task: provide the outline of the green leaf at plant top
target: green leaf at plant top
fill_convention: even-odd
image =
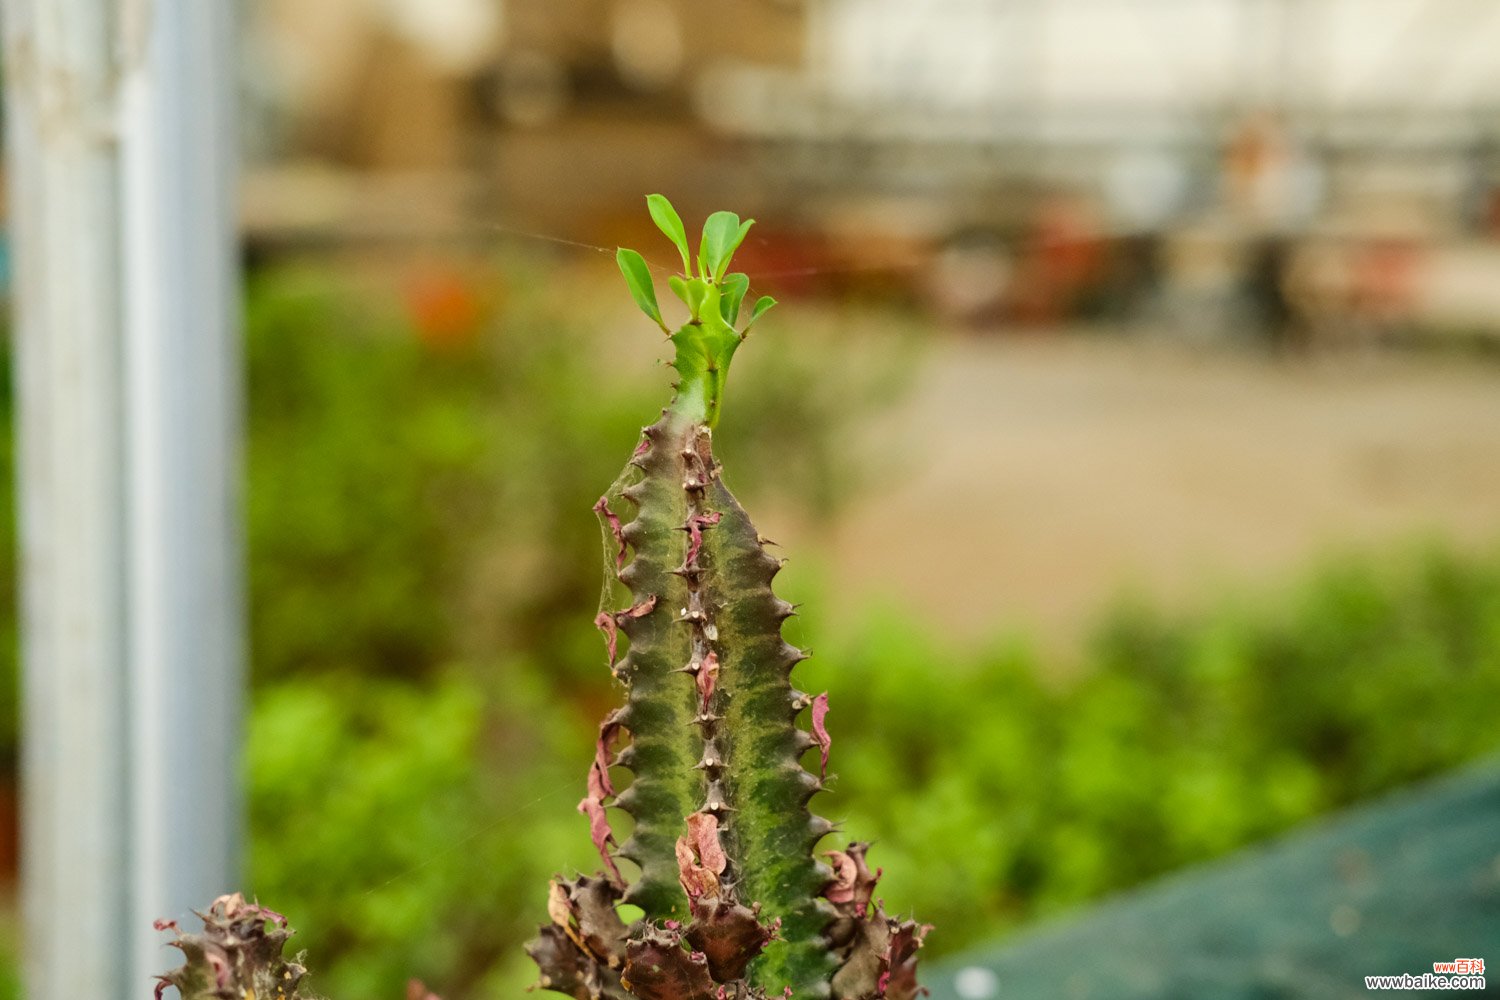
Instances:
[[[766,295],[759,298],[754,304],[748,326],[753,324],[758,318],[772,307],[777,304],[773,297]]]
[[[710,287],[708,283],[698,278],[683,279],[675,274],[667,278],[670,289],[689,309],[692,321],[699,321],[704,317],[703,309]]]
[[[718,281],[722,278],[735,251],[743,240],[754,220],[747,220],[742,224],[736,213],[721,211],[712,214],[705,223],[699,256],[700,275],[708,280]]]
[[[617,263],[626,281],[632,296],[643,312],[666,331],[655,294],[649,268],[644,259],[637,251],[625,248],[619,248],[616,257]]]
[[[733,255],[742,244],[750,229],[755,224],[755,219],[746,219],[741,225],[737,233],[721,268],[721,272],[726,269]]]
[[[686,283],[687,304],[693,321],[701,321],[704,316],[704,306],[710,290],[709,284],[702,280],[691,280]]]
[[[727,324],[733,326],[737,321],[743,299],[748,290],[749,282],[748,274],[740,273],[735,273],[727,276],[723,282],[723,292],[720,301],[720,307],[721,315]]]
[[[658,227],[674,244],[679,250],[683,264],[684,275],[691,276],[691,261],[685,229],[680,217],[668,199],[660,194],[647,195],[648,208],[651,216]]]

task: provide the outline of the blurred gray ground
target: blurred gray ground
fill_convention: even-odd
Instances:
[[[1254,998],[1333,998],[1367,996],[1363,976],[1431,973],[1434,963],[1462,957],[1486,959],[1487,983],[1499,978],[1494,965],[1500,954],[1500,759],[1358,810],[1276,843],[1171,878],[995,948],[956,956],[925,971],[933,1000],[1006,1000],[1010,998],[1062,998],[1066,1000],[1250,1000]]]
[[[832,537],[769,521],[766,531],[796,552],[817,553],[829,578],[841,581],[832,611],[854,615],[881,598],[915,609],[959,639],[978,640],[1022,624],[1048,643],[1068,644],[1108,600],[1127,590],[1159,606],[1188,607],[1241,586],[1279,583],[1333,552],[1390,551],[1392,544],[1428,538],[1478,550],[1500,543],[1500,364],[1491,359],[1378,351],[1283,361],[1221,348],[1196,350],[1151,341],[1048,336],[950,339],[936,344],[907,400],[861,432],[873,477]]]

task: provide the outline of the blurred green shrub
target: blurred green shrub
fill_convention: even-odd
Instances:
[[[876,616],[858,635],[823,642],[801,681],[808,690],[831,687],[838,784],[820,809],[829,817],[848,816],[850,828],[881,831],[876,857],[890,873],[880,888],[896,909],[908,907],[938,925],[929,944],[942,952],[994,934],[998,929],[1272,835],[1300,821],[1499,748],[1500,736],[1490,717],[1500,695],[1500,558],[1465,560],[1433,551],[1395,564],[1341,561],[1292,593],[1256,606],[1229,606],[1197,618],[1167,619],[1137,607],[1122,607],[1105,623],[1083,669],[1070,681],[1049,681],[1047,668],[1017,644],[980,656],[959,656],[900,616]]]
[[[518,994],[530,980],[517,945],[536,929],[535,889],[557,869],[588,866],[593,851],[586,836],[578,838],[576,760],[588,755],[592,737],[565,705],[546,693],[536,669],[514,665],[502,689],[487,689],[470,674],[439,672],[420,685],[389,678],[337,674],[275,682],[258,691],[249,732],[247,765],[251,812],[250,871],[255,892],[295,915],[299,944],[317,955],[315,987],[322,995],[394,998],[411,975],[444,984],[450,995]]]

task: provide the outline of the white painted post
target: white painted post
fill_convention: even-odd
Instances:
[[[174,957],[150,925],[158,916],[181,918],[237,885],[236,857],[240,821],[238,760],[242,674],[238,307],[234,196],[235,130],[232,110],[235,73],[231,0],[139,0],[122,4],[120,51],[126,461],[131,739],[131,958],[128,971],[133,996]]]
[[[23,889],[25,970],[30,1000],[125,996],[127,897],[127,762],[124,501],[118,217],[118,158],[113,129],[112,36],[100,0],[9,0],[3,12],[9,152],[9,215],[14,265],[23,737]]]
[[[179,917],[233,886],[239,813],[236,757],[241,679],[237,313],[232,201],[232,56],[229,0],[7,0],[3,11],[11,230],[15,271],[23,686],[23,893],[27,990],[30,1000],[141,998],[151,989],[150,975],[175,961],[149,926],[154,917]]]

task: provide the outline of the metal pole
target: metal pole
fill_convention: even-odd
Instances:
[[[29,1000],[142,997],[152,974],[174,961],[149,926],[154,917],[179,917],[232,886],[239,819],[236,756],[242,666],[239,577],[236,289],[232,219],[231,33],[229,0],[8,0],[4,13],[11,222],[16,262],[16,330],[22,614],[25,955]]]
[[[15,322],[23,733],[23,906],[25,913],[25,970],[31,999],[124,996],[127,845],[125,546],[123,516],[119,209],[109,26],[100,0],[12,0],[4,10],[11,230],[15,254]]]
[[[130,984],[137,990],[172,957],[150,925],[157,916],[183,917],[234,887],[239,826],[239,752],[242,661],[238,485],[239,421],[236,254],[233,190],[234,163],[232,10],[229,0],[138,0],[124,5],[120,28],[123,268],[125,312],[126,481],[130,551],[127,580],[130,656],[132,853]]]

